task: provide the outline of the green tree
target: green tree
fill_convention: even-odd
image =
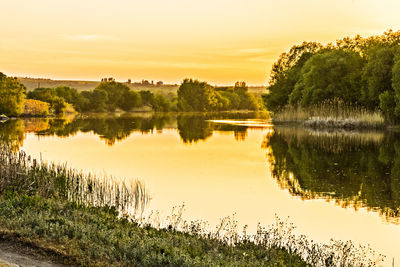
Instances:
[[[262,96],[264,103],[268,110],[273,111],[277,111],[284,106],[288,104],[289,100],[289,96],[293,90],[296,83],[301,78],[301,70],[306,61],[315,53],[322,49],[322,45],[314,42],[304,42],[300,45],[295,45],[286,53],[281,54],[277,61],[273,64],[269,81],[269,86],[267,87],[268,93]]]
[[[379,106],[379,95],[386,91],[393,91],[392,84],[392,70],[394,62],[394,57],[393,48],[377,46],[372,48],[368,51],[367,62],[364,68],[362,77],[365,84],[362,91],[362,100],[368,109],[373,109]]]
[[[59,114],[63,113],[66,107],[66,103],[63,97],[60,97],[56,95],[56,90],[52,88],[37,88],[32,91],[28,92],[27,97],[29,99],[33,99],[38,100],[49,103],[50,107],[55,114]]]
[[[26,89],[25,86],[18,81],[17,78],[8,77],[4,74],[0,72],[0,113],[4,113],[8,116],[17,116],[21,114],[23,110],[24,94]]]
[[[363,61],[359,54],[355,52],[343,50],[326,50],[314,55],[306,62],[301,71],[301,76],[295,85],[293,92],[289,95],[289,104],[296,105],[300,103],[304,106],[308,106],[320,103],[329,99],[342,99],[345,103],[356,104],[359,102],[361,73],[363,65]]]
[[[214,88],[210,85],[205,82],[201,82],[197,80],[189,79],[185,79],[178,89],[178,108],[182,111],[199,111],[203,112],[217,109],[217,97],[216,99]]]
[[[122,83],[112,81],[108,82],[103,82],[98,85],[94,90],[95,91],[103,91],[107,93],[107,99],[106,104],[108,112],[109,111],[115,111],[117,107],[118,108],[122,108],[121,105],[124,95],[130,90],[128,86]]]
[[[379,106],[386,120],[392,123],[397,121],[398,116],[396,116],[395,111],[396,107],[395,96],[393,91],[391,91],[387,90],[379,95]]]
[[[120,106],[122,110],[127,111],[129,111],[133,109],[131,108],[140,107],[142,104],[142,102],[140,94],[131,90],[125,92],[121,100]]]

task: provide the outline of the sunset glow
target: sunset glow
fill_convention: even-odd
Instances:
[[[75,79],[96,80],[111,76],[123,81],[129,78],[133,80],[162,80],[169,83],[178,83],[187,77],[197,78],[215,84],[232,84],[239,79],[254,85],[265,85],[273,62],[283,52],[287,50],[294,44],[304,41],[317,41],[325,43],[347,36],[380,34],[389,29],[398,30],[400,26],[398,17],[399,1],[391,0],[307,0],[303,1],[291,0],[274,1],[270,0],[205,0],[201,1],[189,0],[150,0],[146,1],[130,0],[84,0],[80,1],[52,0],[3,0],[1,6],[0,71],[13,76],[44,77],[58,79]]]

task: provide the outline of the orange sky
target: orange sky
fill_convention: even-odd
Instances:
[[[98,80],[103,77],[112,76],[121,81],[128,79],[137,80],[146,79],[177,83],[187,77],[191,77],[206,80],[213,84],[232,84],[239,79],[254,85],[265,85],[272,64],[281,52],[288,50],[291,46],[304,40],[326,42],[347,36],[380,34],[389,29],[398,30],[400,26],[398,15],[400,8],[400,1],[395,0],[220,0],[54,0],[2,0],[0,22],[0,71],[13,76],[45,77],[59,79],[81,79]]]

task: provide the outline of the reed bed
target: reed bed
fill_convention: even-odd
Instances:
[[[371,111],[359,106],[354,106],[343,103],[341,100],[333,99],[335,100],[324,101],[323,103],[309,107],[303,107],[299,106],[295,107],[290,105],[285,106],[282,110],[272,114],[272,120],[276,123],[302,123],[306,126],[314,128],[343,128],[347,129],[366,128],[383,128],[385,125],[385,121],[383,115],[379,110]]]
[[[150,197],[143,183],[137,179],[132,182],[126,182],[107,176],[100,177],[90,174],[85,174],[81,171],[67,167],[66,164],[62,164],[46,163],[32,158],[22,151],[14,151],[6,145],[0,145],[0,193],[13,192],[21,192],[30,195],[36,195],[45,198],[52,198],[70,201],[82,205],[98,207],[115,207],[121,214],[136,215],[140,216],[146,205],[150,202]]]

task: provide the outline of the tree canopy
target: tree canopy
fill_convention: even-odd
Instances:
[[[274,112],[278,111],[287,105],[307,107],[322,103],[327,100],[338,99],[347,104],[364,107],[370,110],[380,109],[388,121],[395,123],[400,122],[400,32],[389,31],[380,36],[346,38],[324,46],[318,43],[308,42],[293,46],[287,53],[283,53],[274,64],[271,71],[267,94],[263,95],[263,101],[268,110]]]
[[[178,90],[178,108],[182,111],[198,111],[202,112],[213,111],[236,110],[257,110],[261,109],[259,102],[256,97],[248,92],[248,88],[245,82],[237,82],[234,87],[214,87],[205,82],[201,82],[197,80],[189,79],[185,79],[182,83]]]
[[[17,116],[21,114],[23,110],[24,96],[25,90],[26,90],[25,86],[16,79],[18,78],[8,77],[4,74],[0,72],[0,114],[4,113],[5,115],[10,116]]]

